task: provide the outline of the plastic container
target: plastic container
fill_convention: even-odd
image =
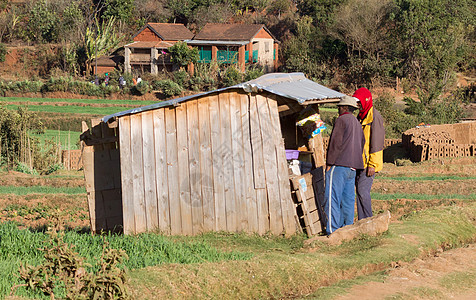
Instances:
[[[298,159],[300,150],[285,150],[286,154],[286,159],[289,160]]]

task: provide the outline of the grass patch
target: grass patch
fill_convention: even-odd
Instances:
[[[161,101],[147,101],[139,100],[141,101],[133,100],[120,100],[98,99],[76,99],[54,98],[33,98],[11,97],[0,97],[0,102],[9,102],[32,103],[32,104],[39,103],[65,103],[63,102],[74,104],[105,104],[124,105],[143,106],[153,104],[160,102]]]
[[[410,290],[411,294],[416,296],[420,299],[445,299],[444,295],[439,291],[436,289],[428,287],[415,287]]]
[[[303,234],[295,235],[289,238],[286,238],[279,236],[270,235],[260,236],[256,234],[236,233],[222,232],[211,232],[209,233],[205,233],[201,235],[191,237],[181,236],[177,236],[173,237],[174,240],[179,242],[188,241],[201,242],[213,245],[225,251],[236,250],[246,252],[261,253],[271,251],[278,251],[288,253],[294,253],[303,247],[303,243],[307,236]]]
[[[326,245],[321,242],[311,245],[311,249],[299,251],[291,248],[272,249],[264,248],[249,261],[232,261],[174,266],[166,265],[134,270],[131,274],[131,282],[134,296],[145,299],[174,298],[178,295],[182,298],[206,299],[273,298],[290,298],[313,294],[321,287],[331,285],[343,279],[348,279],[360,275],[371,274],[378,270],[382,270],[396,261],[410,261],[420,256],[432,253],[444,245],[445,248],[457,247],[474,239],[476,235],[476,228],[472,222],[476,213],[476,202],[469,206],[437,208],[410,214],[399,223],[391,224],[388,232],[379,237],[365,237],[337,246]],[[415,235],[415,242],[404,239],[405,233]],[[231,243],[225,243],[226,248]]]
[[[110,248],[125,250],[129,258],[122,266],[132,270],[160,264],[189,264],[209,262],[217,262],[229,260],[247,260],[253,256],[249,253],[242,253],[235,251],[226,252],[220,251],[208,244],[200,242],[177,242],[168,237],[157,234],[143,234],[135,236],[111,235],[98,235],[82,234],[69,230],[65,235],[64,242],[73,245],[75,251],[86,258],[86,262],[91,263],[99,258],[105,242],[109,243]],[[42,263],[43,259],[42,253],[38,249],[48,237],[45,233],[18,229],[13,223],[2,223],[0,227],[0,280],[0,298],[9,294],[11,286],[18,283],[17,275],[20,262],[36,265]],[[19,288],[16,294],[18,296],[32,296],[24,288]]]
[[[33,194],[66,194],[71,195],[78,194],[82,194],[86,193],[85,187],[63,187],[41,186],[31,186],[27,187],[23,186],[0,186],[0,194],[28,195]]]
[[[359,276],[354,279],[348,280],[342,280],[337,283],[330,286],[325,286],[320,288],[314,293],[310,296],[304,298],[309,299],[329,300],[333,299],[338,296],[346,294],[353,286],[358,285],[364,284],[372,281],[375,282],[383,282],[387,276],[384,271],[380,271],[366,276]]]
[[[379,200],[390,200],[401,199],[424,200],[453,200],[451,199],[460,200],[476,200],[476,194],[473,193],[468,195],[454,194],[440,194],[436,195],[422,194],[398,193],[385,194],[381,193],[376,193],[372,192],[371,195],[372,199]]]
[[[62,113],[83,114],[108,115],[123,111],[130,109],[130,107],[102,107],[80,106],[76,106],[72,105],[66,106],[42,105],[34,106],[36,105],[28,105],[27,107],[29,111],[35,112],[39,112]],[[23,105],[6,105],[6,108],[12,110],[17,110],[19,106],[24,107]]]
[[[471,272],[456,272],[446,275],[439,280],[439,285],[452,292],[458,291],[462,291],[475,288],[476,286],[476,270]]]

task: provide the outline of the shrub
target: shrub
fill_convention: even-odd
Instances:
[[[187,86],[187,84],[186,84],[190,79],[190,77],[188,73],[184,70],[181,70],[174,72],[173,75],[175,83],[177,83],[182,88],[186,88]]]
[[[190,63],[195,63],[198,61],[199,57],[199,53],[198,48],[189,48],[187,44],[184,42],[176,42],[172,47],[168,48],[168,50],[171,56],[171,61],[176,64],[182,67],[186,66]]]
[[[19,271],[20,279],[25,282],[28,289],[41,292],[45,295],[49,295],[51,299],[59,298],[74,299],[130,299],[130,295],[126,286],[126,277],[125,270],[118,267],[123,261],[128,259],[127,255],[124,250],[111,249],[105,245],[101,256],[98,260],[95,266],[85,263],[86,259],[73,250],[73,246],[64,242],[63,235],[59,234],[54,230],[48,233],[50,236],[41,250],[44,254],[44,262],[37,266],[30,265],[21,263]],[[94,267],[95,271],[88,271],[90,267]],[[20,286],[15,286],[13,290],[18,287]]]
[[[49,166],[45,173],[45,175],[48,175],[53,173],[59,170],[65,169],[64,168],[63,164],[59,163],[55,163],[55,164]]]
[[[454,97],[449,97],[444,99],[437,101],[432,110],[431,111],[432,119],[432,123],[436,123],[447,124],[458,122],[463,116],[463,109],[461,100]]]
[[[262,67],[260,66],[253,66],[249,68],[248,68],[245,73],[244,76],[244,81],[249,81],[257,78],[265,74]]]
[[[150,88],[150,86],[147,81],[142,80],[141,82],[134,86],[133,92],[139,94],[139,95],[143,95],[149,92]]]
[[[166,79],[166,80],[155,81],[153,87],[154,85],[154,89],[161,90],[163,94],[167,97],[171,97],[182,93],[182,89],[180,85],[175,82],[171,80]]]
[[[5,60],[6,55],[8,51],[7,52],[6,46],[2,43],[0,43],[0,62],[4,62]]]
[[[214,61],[208,64],[206,63],[197,63],[196,65],[195,72],[194,76],[190,80],[190,86],[192,90],[197,91],[207,91],[216,89],[218,84],[218,73],[219,67],[217,63]]]
[[[20,162],[19,162],[15,168],[15,171],[27,174],[36,175],[38,175],[38,172],[33,168],[31,168],[24,163]]]
[[[223,84],[225,87],[234,85],[239,83],[242,82],[243,78],[243,74],[235,67],[233,66],[231,66],[227,68],[223,77]]]
[[[377,110],[381,113],[384,120],[385,129],[387,138],[400,138],[402,133],[403,132],[413,127],[422,121],[418,122],[419,116],[412,115],[408,115],[394,107],[395,103],[395,98],[389,94],[384,94],[374,100],[374,105]],[[419,103],[410,98],[410,100],[418,104]]]
[[[56,78],[51,77],[48,81],[47,81],[43,87],[43,91],[46,92],[56,92],[60,91],[63,92],[67,91],[68,87],[68,85],[71,81],[71,78],[62,77]]]
[[[453,93],[453,97],[458,100],[465,104],[474,103],[476,102],[476,84],[473,83],[468,86],[459,88]]]

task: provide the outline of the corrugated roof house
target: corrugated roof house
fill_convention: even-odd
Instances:
[[[142,27],[133,38],[134,42],[129,44],[125,45],[125,71],[130,72],[133,70],[139,70],[142,72],[149,72],[153,74],[157,74],[159,69],[171,69],[172,66],[169,55],[164,51],[178,41],[184,41],[193,37],[193,33],[186,28],[183,24],[157,23],[149,23]]]
[[[210,231],[250,232],[280,234],[293,234],[296,230],[296,211],[291,196],[288,169],[284,148],[295,148],[299,137],[296,128],[296,116],[308,105],[337,101],[344,95],[309,80],[301,73],[282,74],[275,73],[266,75],[252,81],[213,91],[171,100],[106,116],[100,120],[93,121],[91,131],[83,121],[83,158],[92,232],[117,229],[129,234],[158,230],[165,233],[190,235]],[[322,149],[310,147],[316,155],[322,155]]]
[[[278,66],[278,46],[279,42],[263,24],[224,24],[208,23],[203,28],[192,40],[185,40],[188,44],[199,48],[201,62],[208,62],[215,60],[219,62],[232,63],[237,63],[243,72],[246,64],[258,63],[264,66],[266,72],[273,72]]]

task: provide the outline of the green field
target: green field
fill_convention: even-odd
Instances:
[[[0,103],[18,102],[21,103],[30,103],[35,104],[40,103],[44,104],[45,103],[64,103],[64,102],[73,104],[94,104],[117,105],[123,105],[144,106],[156,103],[161,101],[124,100],[95,99],[76,99],[54,98],[33,98],[11,97],[0,97]]]
[[[145,106],[161,102],[158,101],[119,100],[95,99],[65,99],[43,98],[31,98],[9,97],[0,97],[0,103],[10,103],[5,105],[6,109],[16,110],[20,107],[28,107],[28,111],[39,112],[71,114],[84,114],[104,116],[131,109],[132,108]],[[70,105],[58,105],[58,103],[67,103]],[[103,107],[97,106],[95,105],[103,105]]]
[[[79,140],[80,132],[70,131],[48,130],[46,130],[43,134],[39,134],[33,133],[32,136],[40,139],[42,146],[46,140],[54,141],[56,144],[61,145],[61,150],[76,150],[80,148],[78,144]]]

